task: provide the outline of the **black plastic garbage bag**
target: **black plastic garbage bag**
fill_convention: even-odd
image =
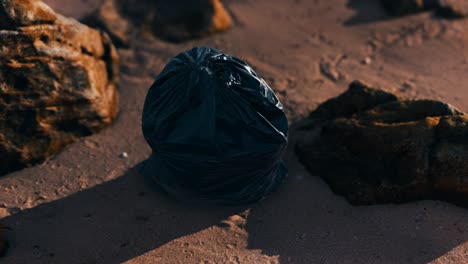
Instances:
[[[281,104],[269,86],[243,61],[210,48],[194,48],[178,55],[169,62],[149,90],[145,102],[142,121],[143,134],[153,151],[143,170],[144,175],[153,181],[156,187],[164,192],[181,199],[203,199],[226,203],[241,204],[259,200],[272,191],[282,182],[287,173],[281,158],[287,144],[288,122]]]

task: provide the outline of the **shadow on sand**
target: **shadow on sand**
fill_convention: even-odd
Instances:
[[[289,169],[289,177],[285,185],[267,199],[253,206],[247,219],[248,249],[261,249],[263,254],[279,257],[280,263],[425,263],[435,259],[468,240],[468,210],[442,202],[432,201],[423,201],[405,204],[354,207],[342,198],[333,194],[325,183],[318,177],[311,176],[297,160],[292,149],[295,143],[291,141],[286,158]],[[2,219],[3,223],[13,228],[11,241],[13,246],[1,263],[120,263],[155,249],[177,238],[197,232],[216,224],[230,216],[245,211],[246,207],[228,207],[208,205],[189,205],[176,202],[154,191],[137,172],[139,168],[133,168],[117,179],[77,193],[65,198],[30,209]]]
[[[246,228],[249,234],[248,249],[261,249],[263,254],[279,257],[281,263],[426,263],[433,260],[462,244],[468,241],[468,210],[441,201],[424,201],[395,205],[390,204],[371,206],[352,206],[341,197],[334,194],[322,179],[309,174],[296,158],[293,150],[294,142],[290,142],[287,158],[289,177],[287,183],[275,194],[253,207],[249,215]]]
[[[238,207],[225,207],[210,205],[185,205],[171,200],[153,190],[139,174],[137,168],[133,168],[124,175],[116,179],[56,201],[38,206],[9,217],[2,219],[2,223],[12,227],[11,238],[11,247],[4,259],[5,263],[119,263],[143,254],[177,238],[200,231],[221,221],[229,216],[244,211]]]

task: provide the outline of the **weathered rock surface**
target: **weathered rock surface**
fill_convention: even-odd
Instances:
[[[0,175],[37,163],[56,153],[66,145],[82,137],[98,131],[110,123],[115,118],[118,108],[118,97],[116,89],[118,78],[118,56],[107,35],[92,29],[73,20],[57,14],[41,1],[29,0],[3,0],[0,4]]]
[[[115,43],[120,46],[128,46],[129,39],[129,35],[132,31],[135,32],[141,29],[150,31],[156,36],[169,41],[173,41],[177,42],[204,36],[228,29],[232,23],[231,17],[225,9],[220,0],[175,0],[171,1],[161,0],[147,0],[141,1],[136,5],[132,0],[106,0],[98,10],[82,21],[86,24],[100,28],[109,33]]]
[[[352,204],[368,204],[392,202],[402,202],[420,199],[439,198],[459,201],[468,198],[468,116],[445,103],[429,100],[405,100],[385,91],[373,89],[360,82],[353,82],[345,93],[322,104],[309,116],[309,125],[300,133],[296,146],[296,151],[302,163],[312,172],[322,176],[336,194],[344,195]]]

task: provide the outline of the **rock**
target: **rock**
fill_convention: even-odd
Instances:
[[[457,115],[455,116],[446,116],[441,118],[436,130],[436,139],[430,158],[431,168],[430,175],[433,182],[433,187],[436,191],[438,196],[451,198],[450,200],[458,201],[462,200],[467,206],[468,202],[466,199],[468,192],[468,115]]]
[[[56,13],[43,3],[35,0],[3,0],[0,4],[0,175],[35,164],[58,152],[66,145],[82,137],[98,131],[109,124],[115,118],[118,108],[118,97],[116,87],[118,79],[118,56],[107,34],[96,31],[69,18],[64,17]]]
[[[390,93],[380,90],[374,89],[359,81],[355,81],[350,84],[348,91],[335,98],[329,100],[318,106],[316,110],[309,115],[310,119],[315,119],[324,120],[341,117],[350,117],[355,113],[370,109],[380,104],[397,100],[396,96]]]
[[[131,26],[128,20],[125,19],[121,16],[114,0],[105,0],[101,6],[95,11],[91,14],[82,20],[83,23],[92,27],[98,28],[108,33],[113,43],[118,47],[128,47],[130,40]]]
[[[390,14],[395,15],[405,15],[420,12],[437,7],[438,5],[438,0],[380,0],[383,6]]]
[[[372,63],[372,59],[369,57],[365,57],[361,62],[361,64],[366,65],[370,65]]]
[[[222,4],[219,0],[174,0],[170,1],[160,0],[141,0],[137,6],[133,0],[106,0],[100,8],[89,17],[85,18],[83,22],[99,27],[108,32],[118,45],[127,45],[130,31],[148,30],[157,36],[165,40],[177,42],[205,36],[213,33],[225,30],[230,27],[232,21],[230,16]]]
[[[451,18],[462,18],[468,16],[468,2],[465,0],[440,0],[439,14],[444,17]]]
[[[372,88],[360,82],[353,82],[345,93],[322,104],[308,118],[315,120],[314,127],[305,127],[297,140],[296,151],[300,160],[311,172],[320,176],[328,183],[334,192],[344,196],[353,204],[367,204],[412,201],[410,200],[440,198],[450,200],[468,198],[468,132],[468,116],[445,103],[431,100],[404,100],[390,93]]]
[[[154,33],[164,39],[172,41],[181,41],[204,36],[225,30],[232,24],[230,16],[219,0],[173,0],[168,5],[166,0],[156,1],[155,12],[156,13],[152,29]]]
[[[12,0],[3,0],[0,6],[1,10],[0,15],[0,24],[1,29],[6,30],[14,30],[18,27],[27,26],[34,26],[39,21],[45,25],[49,25],[53,24],[58,18],[56,14],[47,5],[40,1],[36,1],[20,0],[16,1]]]

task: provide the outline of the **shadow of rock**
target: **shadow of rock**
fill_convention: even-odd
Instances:
[[[407,204],[374,206],[352,206],[342,198],[332,193],[324,181],[311,175],[300,165],[291,148],[286,159],[289,170],[289,181],[276,194],[256,205],[250,211],[246,228],[249,234],[248,249],[261,249],[263,253],[271,256],[279,255],[280,263],[425,263],[435,259],[468,240],[468,210],[438,201],[421,201]],[[295,128],[291,128],[290,146],[294,145]]]
[[[119,263],[141,255],[179,237],[197,232],[217,223],[231,215],[244,211],[239,207],[225,207],[210,205],[189,205],[178,203],[154,191],[137,171],[138,166],[117,179],[77,193],[66,198],[23,211],[9,217],[2,219],[2,223],[12,228],[10,235],[11,248],[1,263],[9,263]]]
[[[344,22],[344,26],[353,26],[370,23],[388,20],[395,18],[388,15],[383,8],[379,0],[349,0],[347,6],[349,8],[356,11],[356,14],[349,19]]]

